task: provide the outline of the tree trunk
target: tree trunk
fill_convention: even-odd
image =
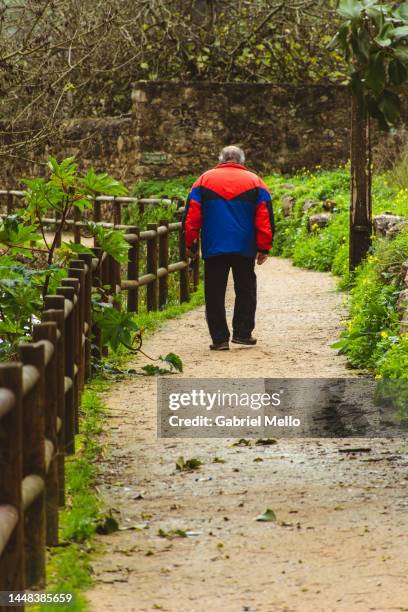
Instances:
[[[370,124],[364,101],[352,93],[351,150],[351,197],[350,220],[350,240],[349,263],[350,270],[354,270],[366,256],[371,244],[372,225],[371,166]]]

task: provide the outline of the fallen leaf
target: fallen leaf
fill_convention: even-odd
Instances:
[[[249,446],[251,445],[251,441],[250,440],[241,438],[238,441],[231,444],[231,447],[242,446]]]
[[[259,515],[255,518],[256,521],[261,522],[276,522],[277,518],[273,510],[272,510],[268,508],[263,514]]]
[[[141,523],[139,524],[134,524],[127,526],[123,526],[119,527],[119,531],[134,530],[139,531],[150,528],[148,523]]]
[[[180,537],[184,538],[188,535],[186,531],[181,529],[177,529],[166,531],[165,530],[160,528],[158,532],[159,537],[171,539],[178,537]]]
[[[225,462],[225,460],[221,458],[217,457],[214,457],[213,462],[214,463],[220,464],[224,464]]]
[[[197,469],[202,465],[202,461],[198,459],[193,457],[193,458],[185,460],[183,456],[180,456],[176,462],[176,466],[177,470],[182,471],[192,471]]]

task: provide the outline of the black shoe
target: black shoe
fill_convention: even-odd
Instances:
[[[229,342],[227,341],[223,341],[225,342],[211,344],[209,348],[210,348],[210,350],[220,351],[229,350]]]
[[[240,344],[249,346],[253,346],[257,344],[257,339],[251,336],[242,338],[243,337],[238,337],[234,336],[232,339],[232,343]]]

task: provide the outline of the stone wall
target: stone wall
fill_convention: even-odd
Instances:
[[[169,177],[184,174],[196,174],[215,164],[219,149],[226,144],[239,144],[246,150],[248,165],[258,172],[288,172],[318,165],[332,167],[348,159],[349,99],[345,88],[324,85],[297,86],[285,85],[249,84],[148,82],[136,84],[133,93],[133,111],[139,143],[139,160],[141,175],[151,177],[159,175]]]
[[[349,156],[349,126],[350,102],[346,87],[326,85],[286,85],[223,83],[140,82],[135,84],[132,94],[132,110],[128,115],[120,117],[90,118],[73,119],[65,121],[60,130],[34,151],[22,153],[22,159],[1,160],[0,169],[0,188],[12,188],[18,186],[18,177],[33,176],[44,173],[46,156],[50,153],[60,159],[69,155],[75,155],[82,166],[88,167],[92,164],[98,171],[107,171],[130,186],[139,178],[163,178],[186,174],[197,174],[217,163],[218,150],[226,144],[239,144],[246,150],[248,166],[263,174],[274,172],[289,172],[317,166],[333,167],[345,162]],[[376,133],[373,139],[375,144],[380,144],[379,155],[384,159],[386,138],[379,139]],[[387,147],[395,152],[398,147],[393,144]],[[27,158],[34,160],[39,163],[28,163]]]

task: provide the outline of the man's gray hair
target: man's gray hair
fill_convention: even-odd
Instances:
[[[230,145],[223,148],[219,156],[220,163],[235,162],[233,163],[244,164],[245,160],[245,155],[242,149],[238,148],[240,147]]]

